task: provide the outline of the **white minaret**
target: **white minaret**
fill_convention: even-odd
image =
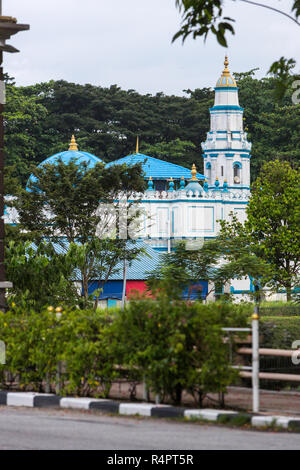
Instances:
[[[247,140],[247,134],[243,129],[243,108],[239,106],[238,89],[235,79],[231,76],[228,67],[228,59],[226,55],[224,64],[225,68],[215,87],[215,100],[214,105],[210,110],[211,121],[210,126],[210,130],[207,135],[207,140],[202,144],[204,163],[204,174],[208,182],[210,188],[214,187],[216,180],[220,183],[220,188],[223,187],[225,181],[227,181],[228,189],[230,191],[245,189],[246,190],[250,189],[250,156],[251,145]]]

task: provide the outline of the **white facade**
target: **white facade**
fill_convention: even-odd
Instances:
[[[228,62],[226,57],[224,71],[215,88],[215,100],[214,105],[210,110],[211,121],[210,124],[210,130],[207,135],[207,139],[202,145],[204,164],[204,174],[210,187],[214,186],[216,179],[222,186],[226,180],[230,191],[250,190],[250,158],[251,144],[247,140],[247,134],[243,129],[243,108],[239,106],[238,89],[235,81],[230,75],[228,68]]]
[[[195,168],[193,168],[191,182],[187,187],[182,181],[180,190],[174,191],[174,184],[170,183],[170,190],[161,192],[154,191],[152,182],[142,199],[142,206],[145,214],[140,236],[157,249],[171,249],[177,240],[192,240],[212,238],[216,237],[220,227],[220,220],[229,220],[231,213],[235,213],[240,221],[244,221],[246,217],[246,209],[250,194],[250,154],[251,144],[247,142],[247,136],[243,129],[243,108],[239,107],[238,90],[235,80],[231,77],[227,67],[229,62],[225,59],[225,69],[215,88],[215,105],[210,111],[211,118],[210,129],[207,135],[207,141],[201,145],[204,151],[204,173],[207,180],[202,187],[195,176]]]

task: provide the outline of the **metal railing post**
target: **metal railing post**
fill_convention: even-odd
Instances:
[[[255,305],[254,313],[252,316],[252,388],[253,404],[252,408],[254,413],[258,413],[260,408],[259,397],[259,320],[258,307],[259,306]]]

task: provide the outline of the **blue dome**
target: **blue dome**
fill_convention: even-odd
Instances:
[[[58,161],[62,161],[63,163],[68,164],[71,160],[75,160],[79,164],[85,161],[88,165],[88,168],[93,168],[96,164],[101,163],[105,163],[101,159],[87,152],[79,151],[74,136],[73,135],[70,145],[69,150],[58,153],[48,158],[39,164],[38,167],[40,167],[46,164],[55,165]],[[27,187],[29,182],[33,182],[35,179],[34,175],[30,175],[29,180],[28,178]]]
[[[200,195],[203,191],[203,189],[202,187],[198,181],[191,181],[184,189],[188,195],[191,190],[194,196],[195,195],[197,191]]]
[[[71,160],[75,160],[79,163],[86,162],[88,163],[88,167],[90,168],[94,167],[97,163],[105,163],[101,159],[87,152],[79,151],[72,151],[68,151],[60,152],[48,158],[42,162],[39,166],[46,164],[56,164],[60,159],[63,163],[68,164]]]

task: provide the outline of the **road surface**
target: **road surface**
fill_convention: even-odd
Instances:
[[[174,422],[161,419],[145,419],[107,416],[92,412],[83,412],[68,410],[52,410],[0,407],[0,450],[46,450],[51,449],[62,450],[187,450],[242,449],[262,449],[291,450],[300,448],[300,434],[279,432],[265,432],[236,429],[194,423]]]

